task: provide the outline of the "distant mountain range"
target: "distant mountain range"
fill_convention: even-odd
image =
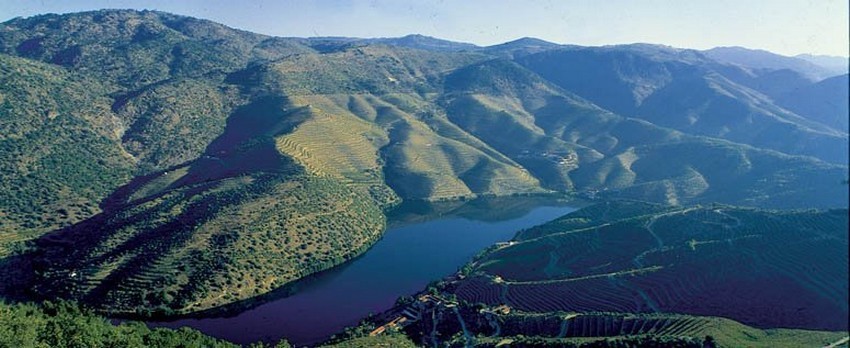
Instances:
[[[806,60],[814,64],[828,69],[840,73],[848,73],[848,57],[831,56],[827,55],[821,55],[801,54],[793,57]]]
[[[384,210],[403,200],[440,200],[492,195],[564,193],[605,198],[628,198],[671,204],[716,202],[766,208],[847,207],[848,146],[846,73],[806,60],[739,48],[698,51],[643,44],[599,47],[566,46],[528,38],[486,48],[416,35],[385,39],[271,37],[237,30],[209,21],[152,11],[106,10],[83,13],[16,18],[0,26],[0,255],[23,255],[31,275],[0,285],[6,292],[32,287],[35,295],[73,298],[113,313],[150,315],[196,312],[253,297],[356,256],[380,238],[385,226]]]
[[[718,61],[742,66],[747,68],[756,69],[781,70],[786,69],[797,72],[811,79],[820,80],[829,77],[848,73],[848,66],[850,62],[846,57],[803,55],[791,57],[780,55],[762,50],[756,50],[739,47],[719,47],[704,51],[706,55]]]

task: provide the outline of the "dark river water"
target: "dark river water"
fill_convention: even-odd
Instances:
[[[389,214],[389,227],[383,238],[360,257],[328,271],[299,282],[290,288],[291,296],[281,295],[227,317],[191,318],[167,322],[147,323],[152,326],[178,327],[189,326],[212,336],[243,344],[259,341],[274,342],[284,337],[296,346],[319,343],[348,326],[356,325],[363,317],[389,309],[399,296],[412,294],[424,289],[428,283],[453,273],[481,250],[497,242],[511,239],[518,230],[544,223],[574,210],[573,203],[540,197],[534,198],[500,198],[436,204],[404,204]]]

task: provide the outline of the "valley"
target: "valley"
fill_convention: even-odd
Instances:
[[[635,202],[605,202],[573,212],[548,223],[523,230],[510,242],[494,244],[459,271],[370,322],[376,336],[389,329],[399,330],[422,344],[434,346],[443,344],[483,347],[511,343],[566,345],[598,340],[666,339],[698,347],[707,335],[723,346],[821,346],[840,341],[847,336],[847,255],[847,211],[777,213],[724,206],[674,208]]]
[[[297,346],[321,343],[347,327],[356,325],[364,317],[390,309],[398,298],[418,291],[434,280],[453,273],[482,249],[496,242],[510,239],[517,230],[549,221],[576,209],[566,204],[580,203],[545,197],[513,198],[473,200],[461,205],[450,203],[425,204],[420,202],[407,203],[390,213],[389,227],[383,238],[361,256],[339,267],[316,275],[277,291],[263,299],[235,305],[218,312],[201,313],[200,317],[150,323],[157,327],[192,327],[212,336],[241,344],[247,344],[258,341],[275,342],[282,338]]]
[[[166,337],[209,345],[268,343],[286,338],[297,344],[377,345],[384,339],[397,345],[499,346],[656,344],[664,346],[701,346],[708,335],[722,346],[829,345],[846,337],[847,297],[848,108],[847,69],[740,47],[697,50],[649,44],[586,47],[526,38],[486,47],[415,35],[397,38],[277,37],[249,32],[207,20],[148,10],[101,10],[10,19],[0,24],[0,299],[10,327],[27,317],[41,324],[29,336],[81,320],[101,332],[122,331],[146,344]],[[151,330],[135,322],[109,329],[99,316],[146,321],[151,327],[193,327],[199,330]],[[124,342],[104,332],[103,341]]]

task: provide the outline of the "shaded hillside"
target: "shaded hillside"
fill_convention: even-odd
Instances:
[[[762,328],[780,327],[825,330],[844,330],[847,326],[847,210],[776,212],[720,206],[681,208],[613,202],[586,208],[544,225],[523,231],[508,245],[492,248],[470,266],[467,277],[450,285],[449,289],[462,300],[493,305],[506,304],[516,309],[534,312],[572,311],[577,312],[599,311],[629,313],[646,312],[663,312],[724,317]]]
[[[846,336],[846,332],[837,331],[833,332],[792,329],[759,329],[725,318],[692,316],[677,314],[662,314],[549,312],[545,313],[527,312],[502,306],[494,307],[477,304],[449,302],[424,311],[423,315],[435,320],[421,320],[403,328],[408,336],[426,346],[434,346],[436,342],[451,346],[482,347],[497,347],[509,345],[515,347],[686,347],[702,348],[710,342],[719,347],[781,347],[824,346],[840,341]]]
[[[640,118],[661,126],[673,128],[690,134],[716,137],[791,154],[812,156],[834,163],[847,164],[847,134],[778,107],[765,95],[745,86],[755,86],[760,83],[744,72],[730,67],[721,67],[696,51],[682,50],[644,45],[632,45],[597,48],[577,48],[548,51],[516,59],[519,63],[561,87],[621,115]]]
[[[135,179],[108,198],[104,213],[39,240],[35,251],[26,257],[33,260],[35,291],[39,296],[72,298],[102,310],[120,314],[164,315],[202,310],[269,292],[289,282],[336,265],[361,253],[380,237],[385,225],[379,203],[366,193],[328,177],[310,174],[276,149],[274,137],[291,130],[300,112],[279,112],[286,106],[282,100],[266,97],[240,108],[230,117],[225,132],[209,145],[204,156],[187,164]]]
[[[443,100],[449,120],[522,165],[542,181],[544,187],[556,190],[605,190],[607,195],[680,204],[717,201],[759,206],[793,207],[803,201],[815,202],[820,193],[840,186],[843,167],[823,164],[816,160],[789,156],[715,139],[688,135],[643,121],[621,117],[598,107],[549,83],[525,68],[506,60],[494,60],[458,69],[446,77],[446,93]],[[846,197],[842,194],[823,206],[841,206]],[[780,187],[770,188],[778,182],[788,182]]]
[[[850,125],[850,111],[848,111],[848,100],[850,80],[847,74],[834,77],[790,91],[777,99],[777,104],[812,120],[829,126],[842,131],[847,132]]]

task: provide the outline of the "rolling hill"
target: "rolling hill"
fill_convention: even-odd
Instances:
[[[748,83],[760,76],[707,58],[699,52],[645,45],[601,48],[579,48],[526,39],[496,47],[477,47],[418,36],[395,39],[278,38],[232,29],[214,22],[152,11],[106,10],[82,13],[18,18],[0,24],[0,186],[0,256],[6,256],[0,278],[16,280],[0,285],[3,291],[27,289],[21,296],[73,298],[103,311],[127,315],[165,315],[201,311],[248,299],[355,257],[380,238],[385,226],[385,211],[403,200],[448,200],[484,196],[559,193],[682,204],[715,202],[773,208],[846,207],[847,133],[826,124],[829,118],[797,115]]]

